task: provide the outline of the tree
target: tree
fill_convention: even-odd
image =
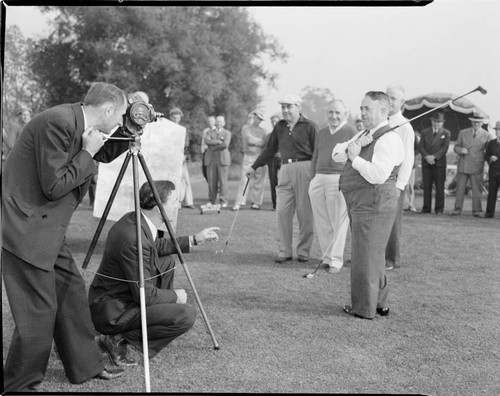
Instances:
[[[308,86],[302,90],[300,94],[302,99],[302,114],[316,123],[321,127],[327,125],[326,116],[326,110],[329,102],[334,99],[334,94],[327,88],[320,88]]]
[[[206,115],[224,114],[229,129],[234,130],[246,122],[248,112],[260,101],[256,90],[260,82],[274,84],[275,75],[267,71],[260,60],[262,56],[283,60],[287,57],[274,38],[266,36],[258,25],[251,20],[246,9],[242,7],[212,7],[196,6],[174,7],[44,7],[45,11],[58,10],[60,14],[54,21],[56,29],[52,35],[37,44],[34,65],[41,80],[47,82],[48,105],[80,99],[93,81],[105,81],[115,84],[129,92],[146,91],[155,110],[167,113],[173,107],[181,107],[188,130],[197,135],[192,139],[201,140],[201,131],[206,127]]]
[[[8,131],[10,123],[14,121],[16,109],[25,106],[31,109],[34,114],[43,110],[45,99],[44,91],[37,82],[33,71],[29,66],[29,57],[33,50],[33,42],[29,39],[25,38],[20,30],[17,26],[13,25],[6,29],[5,36],[4,79],[2,111],[3,121],[4,128]]]

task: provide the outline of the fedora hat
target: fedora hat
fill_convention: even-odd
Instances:
[[[483,121],[483,119],[484,117],[478,113],[473,113],[469,118],[469,120],[474,121]]]
[[[444,122],[445,120],[444,114],[441,112],[439,112],[434,114],[429,118],[432,120],[438,122]]]
[[[497,121],[494,128],[492,129],[496,130],[499,130],[500,128],[500,121]]]

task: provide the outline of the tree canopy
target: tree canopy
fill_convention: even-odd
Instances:
[[[204,6],[152,7],[132,7],[46,6],[43,11],[58,11],[59,15],[54,20],[54,31],[49,37],[36,43],[32,66],[47,92],[47,107],[64,102],[81,100],[93,81],[104,81],[115,84],[128,92],[140,90],[146,92],[156,111],[167,113],[173,107],[180,107],[184,113],[183,123],[187,123],[188,130],[199,132],[206,126],[206,115],[225,114],[228,127],[233,128],[246,122],[248,112],[256,107],[260,99],[257,90],[260,82],[274,86],[275,75],[265,69],[263,60],[265,56],[273,60],[285,60],[287,56],[275,39],[266,35],[244,7],[208,7]]]

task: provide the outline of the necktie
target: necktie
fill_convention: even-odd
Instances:
[[[437,132],[437,130],[434,130],[433,133],[434,136],[436,136]]]
[[[473,138],[475,138],[477,133],[477,131],[474,131],[473,134]]]

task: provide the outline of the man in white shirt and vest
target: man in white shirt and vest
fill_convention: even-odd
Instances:
[[[351,296],[352,304],[342,307],[346,313],[355,317],[373,319],[376,314],[387,317],[389,310],[387,304],[388,286],[385,271],[385,251],[397,211],[399,196],[401,192],[396,186],[398,171],[405,155],[404,145],[398,134],[392,130],[387,121],[391,101],[386,93],[378,91],[369,91],[363,98],[360,109],[366,130],[359,133],[359,138],[348,145],[347,152],[348,160],[341,175],[340,186],[345,198],[351,223]]]

